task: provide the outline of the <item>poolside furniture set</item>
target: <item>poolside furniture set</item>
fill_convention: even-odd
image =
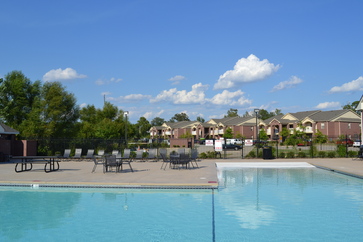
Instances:
[[[28,171],[32,170],[33,166],[33,164],[44,164],[44,171],[47,173],[59,170],[59,161],[56,156],[14,156],[10,158],[16,161],[15,170],[15,172],[19,173],[20,172]]]

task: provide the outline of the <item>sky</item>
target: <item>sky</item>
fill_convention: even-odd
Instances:
[[[133,0],[71,1],[13,0],[2,1],[0,9],[0,78],[12,71],[19,70],[32,81],[40,80],[44,82],[60,81],[67,91],[74,94],[80,107],[91,105],[101,109],[106,100],[129,114],[130,122],[135,123],[141,116],[150,121],[157,116],[169,121],[175,114],[185,112],[192,121],[201,116],[207,121],[213,118],[222,118],[231,108],[237,109],[240,116],[257,108],[272,112],[278,109],[283,113],[317,110],[327,111],[341,109],[344,105],[359,100],[363,92],[363,14],[363,0],[306,0],[302,1],[282,0]]]

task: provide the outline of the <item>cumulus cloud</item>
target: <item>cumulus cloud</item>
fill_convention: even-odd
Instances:
[[[212,98],[208,100],[213,104],[218,105],[234,105],[243,106],[247,104],[251,104],[252,102],[251,100],[247,99],[243,96],[244,94],[245,93],[240,90],[238,90],[234,92],[231,92],[227,90],[225,90],[221,93],[217,94]]]
[[[151,97],[150,95],[136,94],[129,94],[131,95],[122,96],[114,98],[115,97],[108,97],[107,100],[116,102],[121,103],[127,103],[138,102],[146,99],[150,99]]]
[[[192,90],[188,92],[184,90],[179,91],[175,88],[163,91],[159,94],[153,99],[150,100],[151,103],[154,103],[166,101],[170,102],[174,104],[197,104],[195,103],[203,104],[205,101],[205,91],[208,89],[209,85],[204,85],[201,83],[200,83],[192,85]]]
[[[60,68],[58,69],[54,69],[49,71],[45,74],[43,76],[43,80],[47,82],[47,81],[51,81],[70,80],[75,79],[86,78],[87,76],[82,74],[78,74],[75,70],[71,68],[67,68],[63,70]]]
[[[295,76],[291,76],[289,80],[281,82],[277,85],[272,88],[271,92],[274,92],[279,91],[285,89],[292,88],[303,82],[303,80]]]
[[[168,79],[168,80],[174,82],[171,84],[175,85],[179,84],[181,80],[185,80],[185,77],[181,75],[177,75],[173,77]]]
[[[336,86],[332,87],[329,91],[329,93],[345,92],[354,91],[362,91],[363,89],[363,78],[361,75],[359,78],[350,82],[346,83],[345,83],[341,86]]]
[[[270,76],[280,68],[280,66],[269,62],[267,59],[261,60],[257,57],[252,54],[246,58],[240,58],[235,65],[233,70],[227,70],[224,74],[220,76],[217,82],[214,86],[214,89],[222,89],[231,88],[243,83],[252,82],[264,79]]]
[[[339,107],[342,105],[338,102],[326,102],[318,104],[315,108],[319,109],[323,109],[334,108]]]
[[[122,79],[120,78],[116,78],[112,77],[112,78],[108,80],[100,79],[96,80],[95,83],[97,85],[104,85],[112,83],[117,83],[122,81]]]

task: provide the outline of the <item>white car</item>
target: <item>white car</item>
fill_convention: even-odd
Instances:
[[[357,142],[356,140],[353,144],[353,147],[360,147],[361,146],[361,142],[359,139]]]

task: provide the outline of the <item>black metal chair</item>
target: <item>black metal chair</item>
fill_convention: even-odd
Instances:
[[[110,156],[106,156],[105,158],[104,167],[104,173],[107,172],[109,172],[112,167],[115,167],[116,174],[119,170],[119,164],[116,160],[116,156],[112,156],[114,155]]]
[[[160,169],[163,169],[164,166],[164,171],[166,167],[169,163],[169,167],[171,163],[170,160],[169,161],[164,153],[160,153],[160,155],[162,159],[162,161],[163,161]]]

